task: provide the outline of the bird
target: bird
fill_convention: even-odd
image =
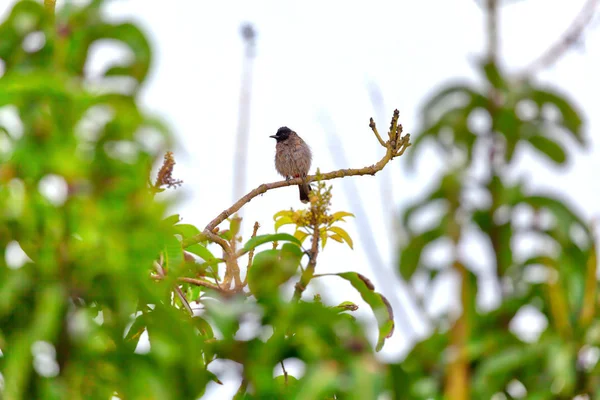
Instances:
[[[305,178],[309,171],[312,159],[311,149],[297,133],[285,126],[278,129],[276,134],[269,137],[276,139],[275,167],[278,173],[283,176],[287,180],[300,177]],[[309,183],[305,182],[299,185],[300,202],[307,203],[309,200],[309,194],[311,188]]]

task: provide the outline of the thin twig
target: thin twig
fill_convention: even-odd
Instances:
[[[588,0],[580,11],[564,34],[551,46],[542,54],[521,72],[518,76],[522,79],[550,66],[563,56],[570,48],[578,42],[586,28],[593,19],[599,0]]]
[[[386,145],[379,134],[374,121],[373,118],[370,118],[370,122],[369,125],[376,137],[381,145],[385,147]]]
[[[180,300],[184,306],[193,317],[194,314],[193,310],[191,307],[187,299],[179,286],[175,286],[175,290]]]
[[[246,286],[250,268],[251,268],[252,263],[255,250],[255,248],[253,248],[249,253],[248,259],[248,263],[246,271],[246,275],[244,280],[242,286]],[[257,234],[257,232],[260,226],[260,224],[256,221],[253,228],[253,232],[251,236],[251,238],[255,238]]]
[[[223,294],[231,294],[235,292],[223,288],[218,285],[199,279],[192,278],[186,277],[180,277],[179,276],[178,281],[184,282],[198,286],[201,286],[210,289],[214,290]]]
[[[284,381],[287,386],[288,383],[288,374],[285,368],[283,360],[281,360],[280,363],[283,371],[284,377]]]
[[[192,316],[194,315],[193,310],[190,305],[185,296],[179,287],[175,285],[175,291],[180,300],[184,306]],[[154,261],[153,265],[157,273],[153,278],[158,279],[164,279],[166,275],[163,267],[158,261]]]

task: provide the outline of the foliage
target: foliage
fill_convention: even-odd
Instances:
[[[560,167],[570,159],[565,142],[586,146],[579,110],[558,91],[529,81],[514,81],[492,60],[479,67],[485,84],[457,83],[442,89],[427,102],[422,112],[423,128],[408,156],[414,160],[429,143],[437,147],[447,166],[434,189],[403,212],[402,223],[407,238],[400,248],[398,272],[407,281],[425,280],[423,305],[431,298],[437,282],[451,273],[459,277],[460,310],[431,320],[433,331],[401,361],[385,365],[375,356],[395,330],[392,307],[365,276],[351,271],[327,275],[317,261],[329,238],[353,248],[352,237],[339,225],[353,214],[331,210],[332,189],[318,179],[306,209],[278,211],[274,216],[274,233],[258,233],[258,223],[249,239],[240,237],[241,218],[231,215],[228,228],[202,229],[184,222],[179,214],[167,215],[168,204],[155,199],[155,194],[183,184],[173,176],[175,162],[169,129],[138,106],[137,96],[152,62],[152,51],[144,33],[134,23],[108,23],[104,17],[100,0],[81,6],[68,5],[59,10],[28,0],[17,2],[0,29],[0,57],[5,69],[0,81],[0,361],[3,399],[74,399],[117,398],[195,399],[203,396],[208,386],[221,383],[212,365],[218,360],[231,360],[243,366],[237,399],[374,399],[383,394],[399,399],[487,399],[499,394],[514,399],[514,386],[524,388],[526,399],[572,398],[577,395],[600,396],[597,356],[600,339],[596,308],[598,294],[596,244],[590,227],[571,206],[553,194],[532,192],[523,177],[513,178],[516,153],[531,150]],[[378,334],[374,347],[366,338],[365,327],[352,316],[356,303],[324,304],[318,292],[309,299],[305,291],[312,280],[333,275],[350,284],[374,313]],[[486,277],[492,276],[500,290],[498,307],[483,311],[477,302],[481,273],[464,257],[465,245],[475,232],[494,256]],[[111,65],[95,80],[86,75],[91,46],[104,41],[118,41],[130,50],[126,63]],[[538,310],[549,322],[538,337],[528,341],[510,330],[516,315],[525,308]],[[385,143],[372,120],[370,128],[388,153],[373,174],[409,146],[395,111]],[[451,256],[440,265],[429,264],[426,254],[439,244],[451,248]],[[284,369],[288,359],[301,360],[304,374],[294,377]],[[419,217],[430,212],[440,216],[429,226],[418,225]],[[525,253],[518,244],[533,239],[543,244]],[[484,159],[485,176],[473,174],[475,162]],[[150,171],[163,158],[162,166],[153,180]],[[22,264],[15,261],[20,250],[28,257]],[[141,341],[147,334],[149,349]]]
[[[179,215],[164,216],[168,205],[156,200],[153,195],[183,183],[173,177],[175,158],[168,151],[154,180],[149,172],[171,142],[169,130],[138,107],[136,96],[149,70],[152,54],[144,33],[131,23],[112,24],[105,21],[100,0],[85,6],[66,5],[57,15],[36,1],[20,1],[0,27],[0,55],[6,71],[0,79],[0,106],[22,126],[2,126],[0,180],[0,369],[4,381],[3,398],[126,398],[193,399],[202,396],[210,382],[221,383],[209,367],[217,359],[236,361],[243,365],[243,378],[237,398],[372,398],[384,389],[385,375],[361,326],[349,313],[357,309],[356,304],[324,305],[317,294],[313,302],[302,298],[303,291],[315,275],[316,259],[327,238],[353,245],[347,232],[335,224],[351,213],[330,212],[331,189],[318,182],[308,209],[277,213],[276,232],[284,223],[296,225],[296,233],[256,234],[241,244],[239,217],[230,217],[228,230],[214,230],[214,237],[203,237],[200,228],[182,222]],[[377,351],[393,331],[393,316],[389,304],[364,276],[349,271],[339,276],[350,282],[373,309],[380,328]],[[133,54],[128,63],[111,65],[93,83],[85,73],[91,47],[105,40],[120,41]],[[281,375],[273,378],[273,370],[290,357],[303,361],[305,368],[304,376]],[[14,251],[22,249],[29,259],[22,265],[14,264]],[[235,250],[235,258],[217,253],[222,245]],[[251,319],[259,322],[249,337],[244,325]],[[247,258],[247,274],[243,281],[238,263]],[[150,135],[161,137],[161,146],[148,146]],[[309,252],[301,248],[310,235],[313,245]],[[39,48],[31,49],[23,43],[40,41]],[[139,343],[147,332],[150,349]],[[293,297],[285,289],[297,280]],[[54,196],[47,187],[60,191]]]
[[[467,398],[488,399],[500,394],[514,399],[514,387],[522,387],[524,397],[531,399],[571,398],[584,394],[596,399],[600,394],[596,362],[581,362],[598,349],[598,323],[595,318],[597,297],[597,265],[595,241],[589,226],[572,207],[550,193],[535,193],[528,189],[524,179],[514,173],[515,152],[531,150],[559,166],[565,165],[568,157],[566,144],[569,140],[582,146],[586,143],[582,134],[582,118],[578,110],[557,91],[531,82],[512,82],[496,65],[486,62],[480,68],[487,85],[481,88],[467,83],[453,84],[442,89],[427,102],[423,111],[424,129],[415,141],[410,160],[415,159],[428,143],[433,143],[443,155],[447,169],[432,190],[405,210],[402,219],[407,239],[400,250],[399,271],[405,280],[420,279],[426,281],[422,304],[431,298],[436,283],[450,272],[459,276],[461,309],[458,316],[444,315],[433,321],[434,333],[415,347],[405,360],[392,368],[391,376],[396,385],[403,385],[407,393],[404,398]],[[527,308],[538,310],[549,323],[532,343],[513,333],[510,327],[518,312]],[[477,304],[478,282],[491,276],[499,290],[500,305],[492,310],[482,310]],[[481,241],[494,256],[488,271],[476,273],[465,254],[475,239]],[[432,265],[424,255],[439,246],[450,246],[452,256],[442,264]],[[418,226],[419,216],[429,212],[439,216],[430,226]],[[518,245],[525,240],[534,240],[537,245],[527,253]],[[485,173],[480,177],[473,171],[483,158]]]

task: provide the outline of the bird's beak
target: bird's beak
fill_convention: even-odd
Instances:
[[[270,135],[272,136],[268,136],[271,138],[277,139],[277,135]]]

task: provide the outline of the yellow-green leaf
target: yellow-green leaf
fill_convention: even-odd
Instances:
[[[333,221],[340,221],[338,220],[344,221],[343,218],[348,216],[355,217],[354,214],[348,212],[340,211],[333,214],[332,215]]]
[[[284,216],[291,217],[292,214],[293,216],[293,211],[291,210],[284,210],[280,211],[275,214],[274,213],[273,219],[276,220],[280,217],[286,217]]]
[[[340,235],[336,234],[331,234],[333,235],[329,235],[329,239],[330,238],[340,243],[343,243],[344,241],[342,237]]]
[[[281,226],[289,224],[295,224],[289,216],[284,216],[276,220],[275,225],[275,231],[277,231]]]
[[[323,250],[326,244],[327,238],[327,230],[325,229],[321,229],[320,232],[320,236],[322,248]]]
[[[294,238],[295,236],[302,244],[309,235],[310,234],[306,232],[301,230],[296,230],[294,234]]]
[[[328,230],[335,233],[341,237],[349,246],[352,250],[353,248],[353,242],[351,238],[347,232],[343,229],[339,227],[330,227]]]

